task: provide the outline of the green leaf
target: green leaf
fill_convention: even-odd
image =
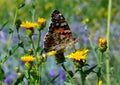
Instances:
[[[19,9],[25,6],[25,3],[23,3],[19,5],[18,9]]]
[[[29,77],[28,70],[25,70],[24,72],[25,74],[25,76],[28,80]]]
[[[64,85],[74,85],[72,83],[68,82],[64,82]]]
[[[35,70],[35,69],[31,71],[30,72],[31,75],[34,79],[39,80],[39,75]]]
[[[20,41],[18,44],[18,46],[23,48],[24,46],[23,41]]]
[[[5,77],[3,69],[2,69],[0,65],[0,80],[3,80]]]
[[[51,85],[51,82],[52,84],[55,80],[55,79],[59,77],[59,73],[58,75],[54,76],[50,82],[48,83],[47,84],[47,85]]]
[[[21,79],[17,79],[17,80],[14,84],[14,85],[18,85],[23,81]]]
[[[0,31],[3,30],[3,29],[7,24],[9,21],[7,21],[9,20],[5,21],[0,29]]]
[[[98,65],[95,65],[93,66],[87,70],[84,71],[85,74],[90,74],[88,73],[93,72],[93,69]]]
[[[2,60],[0,64],[1,64],[1,67],[4,63],[8,58],[8,57],[9,56],[5,55]]]
[[[14,45],[10,51],[9,52],[10,57],[13,53],[14,55],[14,53],[19,47],[19,45],[15,45],[15,47]]]
[[[13,33],[13,31],[10,27],[9,32],[9,34]]]

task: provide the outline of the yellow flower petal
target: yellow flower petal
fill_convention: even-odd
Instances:
[[[107,40],[104,38],[99,38],[98,43],[98,48],[101,52],[105,52],[107,48]]]
[[[102,80],[99,80],[97,85],[102,85]]]
[[[33,56],[29,55],[27,56],[23,56],[19,59],[22,61],[27,62],[31,62],[35,60],[35,58]]]
[[[54,55],[58,52],[54,51],[51,51],[46,54],[50,56],[50,55]]]
[[[20,26],[21,27],[23,28],[30,29],[35,27],[39,24],[35,23],[34,23],[26,21],[27,22],[22,22]]]
[[[88,54],[89,50],[85,49],[81,50],[76,50],[76,51],[72,53],[67,56],[69,58],[71,58],[78,61],[82,60],[85,61],[87,57],[87,52]]]
[[[99,38],[98,42],[100,46],[105,45],[107,44],[107,40],[104,38]]]
[[[38,18],[37,23],[44,26],[46,23],[46,19],[42,18]]]

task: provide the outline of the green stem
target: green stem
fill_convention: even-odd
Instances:
[[[103,52],[100,52],[99,63],[99,69],[98,74],[98,78],[97,85],[101,79],[102,70],[103,60]]]
[[[3,81],[2,80],[2,85],[5,85]]]
[[[103,52],[102,54],[101,52],[99,62],[99,66],[102,70],[103,58],[102,60],[103,56]]]
[[[96,60],[97,64],[99,64],[99,61],[97,53],[95,51],[95,47],[91,39],[90,33],[87,32],[86,34],[87,34],[89,41],[91,47]],[[86,25],[85,28],[87,29]]]
[[[37,47],[39,47],[40,43],[41,31],[39,31],[38,38],[38,42]]]
[[[109,53],[109,48],[110,34],[110,27],[111,15],[112,1],[113,0],[108,0],[109,4],[108,2],[108,11],[107,24],[107,44],[108,50],[107,48],[107,53]],[[109,73],[110,68],[109,70],[110,66],[109,68],[109,56],[107,54],[106,59],[106,74],[107,72],[106,76],[107,80],[107,85],[110,85],[110,73],[109,75],[110,71]]]
[[[10,48],[11,45],[13,40],[12,41],[14,29],[15,23],[17,16],[18,12],[18,8],[16,6],[15,14],[12,26],[12,32],[10,33],[10,37],[8,41],[8,45],[7,48]],[[2,60],[2,64],[10,57],[7,55],[6,54],[4,59],[6,60]]]
[[[20,41],[21,39],[19,33],[19,27],[17,30],[17,36]]]
[[[64,65],[63,62],[61,65],[62,67],[65,71],[67,76],[70,80],[73,85],[77,85],[71,77]]]
[[[30,85],[30,72],[28,70],[28,85]]]
[[[41,76],[42,70],[42,66],[43,64],[41,62],[39,69],[39,85],[41,85],[41,78],[42,74]]]
[[[91,46],[93,53],[96,59],[97,64],[99,64],[99,60],[96,52],[95,51],[94,46],[89,36],[90,47]]]
[[[32,22],[34,22],[35,13],[35,9],[33,9],[32,12]]]
[[[108,0],[109,2],[108,7],[108,11],[107,24],[107,41],[108,51],[109,49],[109,44],[110,38],[109,40],[110,36],[110,27],[111,15],[111,10],[112,4],[112,0]]]
[[[35,53],[35,48],[34,43],[31,35],[30,38],[29,36],[32,46],[32,47]]]
[[[109,63],[109,58],[108,60],[109,55],[106,60],[106,75],[107,81],[107,85],[110,85],[110,72],[108,71],[110,70],[109,66],[110,68]]]
[[[85,85],[85,78],[84,73],[81,67],[80,73],[82,85]]]
[[[38,39],[37,46],[35,54],[37,54],[37,52],[38,52],[40,47],[40,43],[41,31],[39,31],[38,34]]]
[[[22,41],[19,34],[19,30],[17,30],[17,36],[20,42],[21,41]],[[25,53],[26,53],[26,50],[23,44],[23,47],[22,47]],[[18,27],[18,29],[19,29],[19,28]]]
[[[37,1],[35,0],[31,3],[33,3],[32,6],[32,22],[34,22],[35,14],[35,8]]]
[[[13,30],[14,32],[14,28],[17,16],[18,12],[18,8],[16,6],[15,14],[12,26],[12,32]],[[11,31],[10,36],[8,43],[8,49],[12,43],[13,39],[12,41],[13,36],[13,32],[12,33]]]

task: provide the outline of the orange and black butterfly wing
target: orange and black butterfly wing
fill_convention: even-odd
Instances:
[[[66,21],[65,20],[64,16],[57,10],[54,10],[52,14],[51,15],[52,19],[50,20],[52,21],[50,25],[49,30],[45,37],[44,44],[44,48],[46,52],[53,50],[57,50],[59,46],[60,45],[66,43],[70,39],[72,34],[68,25]],[[60,49],[62,49],[61,47]]]
[[[65,50],[67,46],[68,47],[76,43],[77,41],[77,39],[73,39],[72,36],[72,34],[68,25],[64,17],[58,10],[54,10],[51,16],[52,17],[51,21],[52,21],[49,28],[48,32],[45,37],[44,42],[44,49],[46,52],[53,51],[57,51],[57,53],[55,54],[57,62],[60,63],[64,62],[65,61],[64,54],[64,48]]]

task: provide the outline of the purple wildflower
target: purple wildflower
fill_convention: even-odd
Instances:
[[[89,41],[88,37],[83,37],[83,41],[85,45],[86,44],[87,45]]]
[[[83,25],[81,29],[80,28],[80,33],[84,34],[86,31],[85,27]]]
[[[65,73],[62,69],[60,72],[60,79],[64,79],[63,80],[66,78]]]
[[[49,77],[54,77],[56,74],[55,70],[51,70],[53,71],[50,71],[49,75],[51,76]]]
[[[4,83],[7,85],[10,83],[10,77],[8,76],[4,79]]]
[[[17,79],[17,74],[15,73],[10,73],[12,74],[8,74],[4,80],[4,83],[7,85],[9,85],[13,83],[14,82],[15,82],[16,77]]]

